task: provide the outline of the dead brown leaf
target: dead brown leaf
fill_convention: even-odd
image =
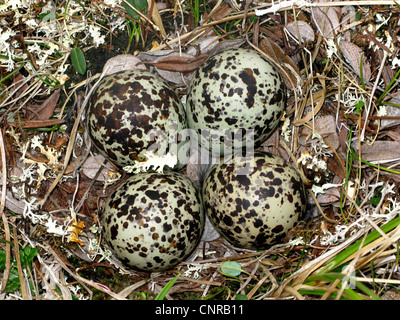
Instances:
[[[338,7],[315,7],[311,8],[312,17],[315,24],[324,37],[328,39],[334,38],[337,31],[339,30],[340,24],[339,18],[341,13],[341,9],[338,5]],[[315,2],[319,3],[324,2],[329,2],[326,0],[318,0]]]
[[[205,222],[205,224],[201,241],[208,242],[214,241],[215,240],[219,238],[220,236],[219,232],[217,231],[208,218],[209,217],[206,217]]]
[[[205,15],[205,20],[212,20],[217,21],[222,19],[228,16],[232,11],[231,7],[227,4],[223,4],[222,2],[222,4],[212,10],[209,15]]]
[[[400,91],[399,91],[392,94],[392,98],[386,102],[393,104],[385,106],[386,114],[385,116],[390,117],[399,117],[400,115]],[[399,124],[399,119],[384,119],[382,120],[381,121],[381,128],[386,128],[394,126]]]
[[[93,179],[96,178],[96,180],[101,181],[105,181],[111,179],[111,176],[109,175],[110,169],[107,168],[103,166],[105,159],[102,155],[90,155],[85,161],[82,165],[81,167],[82,171],[89,179]],[[99,170],[102,169],[101,174],[97,175],[98,170]]]
[[[329,170],[333,172],[334,174],[342,179],[346,179],[346,175],[343,169],[343,168],[336,157],[329,157],[327,161],[327,163]]]
[[[349,41],[343,40],[339,42],[339,48],[341,52],[355,73],[361,78],[360,68],[360,64],[362,60],[362,75],[365,82],[369,81],[371,77],[371,68],[370,64],[366,59],[365,55],[362,49],[355,44]]]
[[[315,37],[314,31],[308,23],[300,20],[300,21],[288,23],[285,28],[298,40],[297,29],[298,31],[302,42],[305,42],[314,41]]]
[[[274,62],[282,66],[287,70],[288,76],[284,73],[281,73],[288,88],[293,89],[298,83],[298,79],[300,79],[300,72],[297,66],[290,57],[286,55],[278,45],[271,41],[267,38],[265,38],[260,41],[259,48],[263,51],[274,60]],[[290,78],[289,80],[288,75]]]
[[[208,36],[195,42],[186,52],[182,52],[175,50],[165,50],[145,52],[140,53],[138,56],[144,63],[155,66],[159,75],[168,81],[180,85],[185,85],[190,81],[193,74],[203,63],[208,57],[225,50],[239,47],[245,40],[241,39],[237,40],[227,40],[218,42],[218,36]]]
[[[389,131],[387,132],[388,138],[389,136],[392,140],[399,141],[400,141],[400,133],[396,131]]]
[[[167,33],[166,32],[163,24],[163,20],[161,16],[157,5],[151,5],[156,3],[149,0],[148,1],[149,7],[152,8],[151,17],[154,22],[159,29],[162,37],[165,38],[167,37]]]
[[[379,162],[383,163],[393,161],[400,159],[400,141],[375,141],[372,145],[364,144],[361,147],[361,151],[362,159],[371,162]]]
[[[159,69],[178,72],[185,73],[192,72],[202,65],[202,64],[206,59],[209,55],[200,55],[196,57],[191,55],[177,52],[171,55],[160,57],[151,62],[147,62]]]
[[[103,68],[105,75],[108,75],[122,71],[129,70],[134,70],[136,69],[141,70],[146,70],[146,67],[142,61],[142,60],[135,56],[128,54],[122,54],[109,59],[105,64]]]
[[[24,210],[24,209],[26,205],[24,201],[20,199],[16,199],[12,193],[7,190],[6,194],[5,207],[10,210],[16,214],[23,214]],[[1,190],[0,192],[0,197],[1,195]]]
[[[169,52],[164,55],[159,56],[155,57],[149,57],[151,60],[146,63],[155,66],[157,71],[161,77],[172,83],[179,85],[183,85],[189,83],[192,77],[194,72],[204,61],[208,56],[204,55],[199,59],[197,61],[195,56],[187,53],[181,53],[174,51],[166,50]],[[160,54],[161,52],[157,52]]]
[[[48,127],[64,123],[65,121],[62,119],[52,119],[48,120],[27,120],[19,122],[8,122],[9,125],[16,127],[21,127],[25,129],[32,128],[41,128]]]
[[[22,95],[28,87],[27,83],[25,82],[25,78],[19,73],[17,74],[16,74],[13,80],[13,85],[11,86],[10,93],[12,95],[15,97],[18,97]]]
[[[219,42],[219,37],[214,35],[209,35],[195,42],[186,52],[186,53],[191,55],[193,56],[197,56],[200,54],[212,54],[214,48],[218,48],[224,41],[223,42]]]
[[[282,30],[279,26],[272,26],[267,28],[263,26],[260,26],[259,28],[260,32],[264,34],[269,38],[275,42],[278,43],[282,43],[282,40],[284,36]]]
[[[41,106],[37,107],[34,114],[30,119],[31,120],[35,118],[37,118],[40,120],[47,120],[53,117],[55,108],[57,105],[60,95],[60,89],[56,89],[41,105]]]
[[[339,136],[336,129],[336,123],[334,115],[324,115],[326,116],[316,117],[314,123],[315,127],[315,131],[323,137],[329,144],[332,148],[336,150],[340,144],[339,140]],[[301,131],[302,135],[311,136],[312,132],[311,128],[304,127]]]
[[[73,264],[71,263],[63,252],[58,246],[54,246],[53,248],[52,246],[53,252],[53,254],[57,255],[58,258],[62,261],[68,266],[72,268],[75,268]]]
[[[50,148],[59,149],[63,147],[68,142],[68,138],[64,136],[60,137],[56,137],[54,143],[49,143],[48,145]]]
[[[346,125],[345,121],[339,119],[338,121],[339,135],[340,150],[344,153],[346,153],[347,147],[347,139],[348,133],[349,131],[347,126]]]
[[[395,75],[395,72],[387,63],[383,65],[382,76],[385,83],[385,87],[388,87],[390,84]],[[379,61],[377,62],[380,66],[381,63],[384,59],[384,55],[383,50],[377,50],[376,52]]]
[[[340,188],[334,187],[332,188],[331,188],[324,190],[324,193],[320,194],[318,194],[317,199],[320,204],[326,204],[335,202],[339,200],[340,200],[341,191]]]

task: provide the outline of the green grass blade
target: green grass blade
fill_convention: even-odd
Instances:
[[[347,157],[346,166],[346,175],[343,187],[343,190],[346,190],[347,186],[349,180],[352,167],[353,159],[352,153],[348,150],[347,149],[347,154],[346,159]],[[347,219],[344,212],[343,207],[343,203],[345,192],[341,192],[340,200],[339,203],[339,207],[343,218],[346,223],[347,223]],[[351,142],[352,136],[352,126],[350,126],[350,129],[348,134],[346,138],[346,142]]]
[[[356,242],[341,252],[334,258],[323,267],[318,274],[320,275],[329,272],[335,268],[343,262],[347,258],[356,252],[359,248],[363,239],[361,239]],[[395,228],[400,224],[400,216],[387,223],[380,228],[385,233],[389,232]],[[381,235],[376,229],[366,236],[364,243],[364,246],[378,239]]]
[[[179,273],[178,275],[169,281],[159,293],[155,298],[155,300],[162,300],[164,299],[166,295],[173,286],[179,277],[180,275]]]
[[[380,300],[382,299],[364,284],[362,282],[356,281],[356,285],[359,290],[360,290],[365,294],[376,300]]]
[[[6,76],[4,78],[0,79],[0,83],[1,83],[10,78],[15,74],[19,72],[25,65],[25,63],[22,64],[16,69]],[[2,58],[4,57],[0,55],[0,58]]]
[[[349,284],[352,288],[349,287],[344,289],[343,292],[349,299],[354,300],[363,300],[363,299],[355,289],[359,290],[361,292],[366,295],[376,300],[380,300],[380,297],[377,295],[363,283],[359,281],[357,281],[353,278],[342,273],[334,272],[329,273],[321,274],[308,277],[306,281],[311,283],[315,282],[324,281],[322,280],[328,281],[332,283],[339,279],[343,281],[347,279]],[[342,284],[339,282],[338,287],[340,288]]]
[[[395,170],[380,166],[381,165],[374,164],[365,160],[361,159],[356,155],[352,149],[351,150],[352,155],[356,160],[360,160],[363,163],[380,170],[388,172],[395,174],[400,174],[400,171]]]
[[[145,14],[146,13],[148,8],[148,4],[147,0],[124,0],[122,4],[124,7],[126,11],[129,16],[136,20],[140,20],[140,15],[132,8],[134,8],[140,12]]]
[[[71,59],[72,64],[75,69],[79,74],[84,75],[86,71],[86,62],[85,57],[83,52],[80,48],[76,47],[77,48],[72,49],[70,53]]]
[[[302,295],[315,295],[320,296],[322,297],[326,292],[326,290],[320,289],[301,289],[297,291]],[[334,299],[337,297],[337,293],[333,291],[329,297],[330,298]],[[341,295],[340,300],[348,300],[350,299],[344,296],[342,296]]]
[[[365,89],[365,84],[364,80],[362,67],[363,65],[363,55],[361,55],[360,64],[359,70],[360,70],[361,85],[363,89],[364,91]]]
[[[311,283],[315,282],[326,281],[330,281],[328,282],[333,283],[338,279],[342,280],[347,276],[341,273],[333,272],[331,273],[326,273],[326,274],[310,276],[311,277],[307,278],[307,282],[310,281]],[[363,300],[361,296],[351,288],[344,288],[343,292],[349,299],[354,300]],[[341,283],[337,285],[340,289]],[[354,282],[351,283],[354,284]]]
[[[376,103],[377,106],[379,106],[381,102],[382,102],[385,97],[387,93],[396,81],[400,74],[400,68],[396,73],[394,77],[389,84],[385,89],[384,91],[378,99]]]

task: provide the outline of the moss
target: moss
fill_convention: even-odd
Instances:
[[[124,54],[129,42],[129,37],[127,32],[120,32],[117,36],[112,38],[108,44],[97,47],[90,48],[90,49],[84,52],[84,54],[87,66],[87,70],[86,74],[82,75],[78,74],[71,64],[66,73],[70,79],[67,82],[67,87],[73,83],[79,83],[87,79],[88,75],[88,71],[92,75],[103,72],[102,71],[105,63],[111,58],[120,54]],[[132,54],[132,48],[129,53]]]

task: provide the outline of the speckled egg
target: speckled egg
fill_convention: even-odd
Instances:
[[[150,172],[133,175],[126,180],[111,194],[107,200],[102,221],[103,227],[103,235],[113,254],[127,266],[137,270],[150,272],[166,270],[173,267],[187,258],[196,247],[201,238],[204,226],[205,219],[200,190],[188,177],[176,172],[158,173]]]
[[[206,214],[214,226],[226,240],[236,247],[248,249],[264,249],[283,240],[289,230],[295,226],[304,216],[306,208],[306,197],[305,188],[301,179],[295,169],[285,163],[282,158],[263,152],[256,152],[245,156],[235,156],[231,161],[221,162],[210,169],[205,178],[202,191]]]
[[[255,50],[238,48],[226,50],[207,59],[194,75],[189,87],[186,104],[188,123],[189,127],[195,130],[200,137],[202,130],[210,130],[210,135],[206,139],[218,139],[222,142],[220,153],[224,154],[223,147],[228,139],[236,139],[231,136],[224,140],[226,130],[232,134],[238,133],[244,136],[250,129],[254,129],[254,143],[256,147],[267,139],[277,126],[283,114],[286,100],[286,87],[278,71],[269,60]],[[221,133],[219,138],[217,132]]]
[[[103,79],[91,97],[86,114],[89,135],[99,152],[115,164],[121,167],[131,165],[137,160],[143,159],[145,150],[165,150],[177,153],[179,149],[185,141],[173,144],[177,140],[177,134],[188,127],[184,108],[175,92],[164,80],[150,72],[141,70],[128,70],[107,76]],[[177,150],[170,150],[171,144]],[[180,162],[177,167],[183,167]]]

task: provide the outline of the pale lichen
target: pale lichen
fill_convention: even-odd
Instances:
[[[134,165],[123,167],[124,171],[131,173],[135,173],[144,172],[148,171],[152,169],[161,174],[166,166],[172,168],[176,165],[178,161],[177,156],[173,153],[168,153],[164,155],[159,156],[154,153],[150,151],[146,151],[144,155],[146,159],[143,161],[136,161]]]

